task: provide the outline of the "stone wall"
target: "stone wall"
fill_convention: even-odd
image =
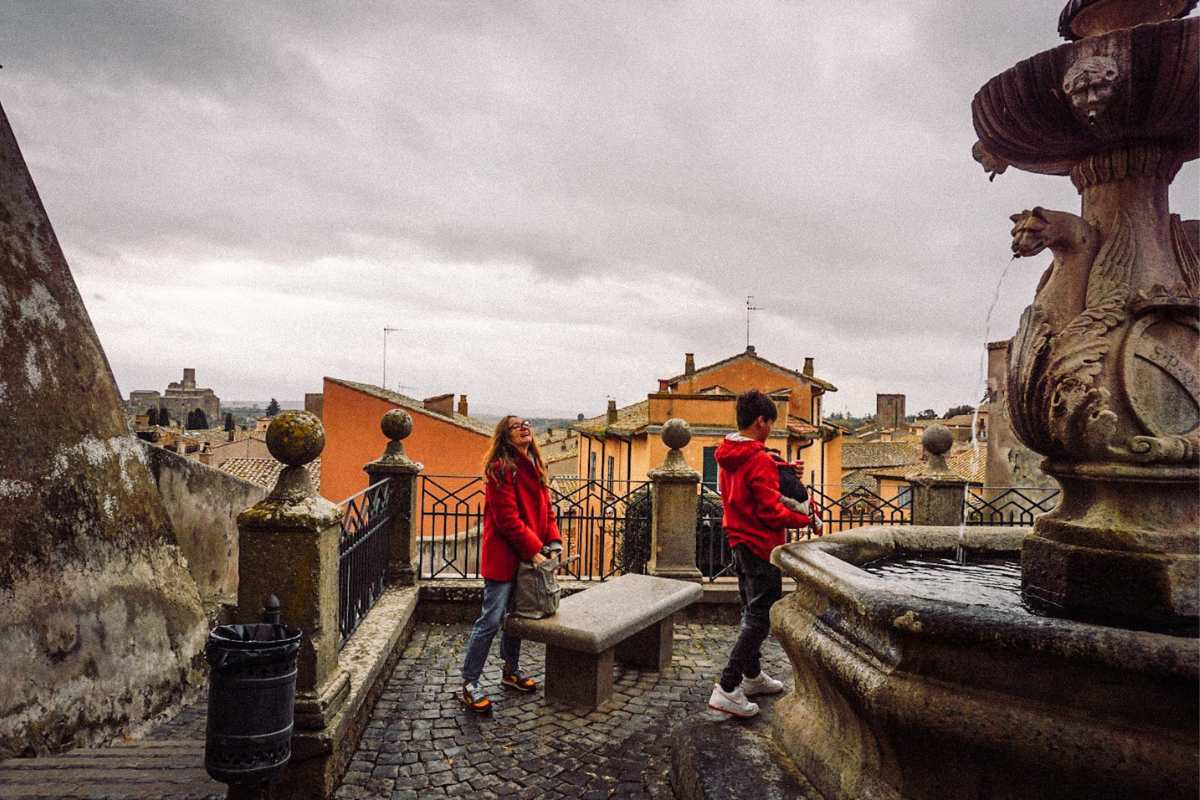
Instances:
[[[138,441],[146,452],[150,468],[175,534],[176,540],[196,583],[209,623],[217,622],[222,606],[236,605],[237,596],[238,533],[236,515],[260,500],[267,494],[263,488],[160,447]]]
[[[182,559],[168,517],[147,467],[145,453],[130,434],[112,373],[7,120],[0,109],[0,380],[4,412],[0,427],[0,639],[0,756],[41,753],[107,738],[152,715],[180,696],[186,685],[199,679],[198,659],[207,631],[198,591]]]

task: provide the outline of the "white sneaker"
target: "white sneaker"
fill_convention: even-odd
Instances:
[[[744,677],[740,687],[746,696],[768,695],[781,693],[784,689],[784,683],[771,677],[764,671],[760,671],[759,675],[753,678]]]
[[[714,687],[708,703],[709,708],[740,718],[749,718],[758,714],[759,708],[757,704],[748,700],[741,686],[730,692],[725,692],[718,682]]]

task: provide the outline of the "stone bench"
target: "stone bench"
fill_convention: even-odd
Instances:
[[[547,702],[565,706],[595,708],[611,696],[614,660],[624,664],[658,671],[670,665],[673,647],[673,614],[703,597],[698,583],[635,574],[618,577],[563,599],[556,615],[538,621],[509,615],[504,626],[507,633],[546,644],[545,671],[545,697]]]

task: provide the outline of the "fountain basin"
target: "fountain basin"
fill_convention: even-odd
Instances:
[[[1195,797],[1199,789],[1196,766],[1200,704],[1200,640],[1035,615],[1026,609],[959,602],[866,572],[859,565],[905,555],[952,556],[960,538],[957,527],[890,526],[864,529],[776,549],[772,561],[797,582],[797,590],[773,607],[772,631],[784,646],[795,671],[795,690],[774,706],[773,736],[803,774],[828,798],[994,798]],[[1018,559],[1027,528],[969,528],[964,541],[969,554]]]
[[[1030,172],[1065,175],[1086,158],[1121,145],[1154,143],[1162,148],[1138,149],[1122,158],[1119,169],[1171,179],[1181,163],[1197,157],[1200,141],[1196,100],[1198,75],[1197,52],[1200,47],[1200,17],[1144,25],[1088,38],[1045,51],[1019,63],[988,81],[972,100],[972,115],[980,143],[991,156]]]

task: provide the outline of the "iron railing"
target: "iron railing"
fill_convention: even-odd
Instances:
[[[390,552],[390,530],[395,510],[393,500],[393,486],[390,479],[383,479],[338,504],[343,508],[339,546],[338,580],[339,584],[339,604],[338,619],[342,645],[346,641],[381,595],[384,588]]]
[[[963,506],[963,516],[966,525],[1025,526],[1031,526],[1038,516],[1053,510],[1057,505],[1062,491],[1056,488],[1016,487],[983,487],[982,494],[964,493]]]
[[[649,485],[648,481],[584,480],[573,476],[565,480],[552,479],[550,493],[563,543],[564,559],[579,558],[569,562],[560,575],[564,578],[602,581],[622,572],[642,571],[648,551],[649,521]],[[422,475],[419,480],[418,499],[419,577],[423,579],[456,578],[477,578],[480,574],[480,552],[484,520],[484,480],[476,476]],[[626,531],[630,526],[635,534],[627,544]],[[640,543],[643,527],[646,541],[644,554]]]
[[[602,482],[595,480],[581,481],[560,491],[552,482],[551,500],[555,508],[558,526],[563,540],[564,560],[579,555],[578,561],[569,562],[560,574],[564,577],[585,580],[603,580],[625,572],[643,572],[649,555],[650,523],[650,485],[648,481],[606,480]]]
[[[912,488],[907,486],[894,497],[886,499],[862,486],[842,493],[840,486],[809,486],[808,490],[818,509],[824,525],[823,533],[832,533],[868,525],[911,525]],[[697,568],[709,581],[733,575],[731,552],[722,528],[722,507],[720,494],[708,486],[702,484],[696,535]],[[809,528],[786,530],[786,541],[792,542],[810,539],[813,535]]]
[[[732,555],[722,527],[723,507],[720,493],[707,484],[701,484],[696,530],[696,567],[710,582],[720,577],[733,575]]]
[[[834,533],[854,528],[872,525],[912,525],[912,486],[903,488],[895,497],[886,498],[868,488],[859,486],[845,491],[839,486],[809,486],[810,493],[820,512],[825,533]]]

